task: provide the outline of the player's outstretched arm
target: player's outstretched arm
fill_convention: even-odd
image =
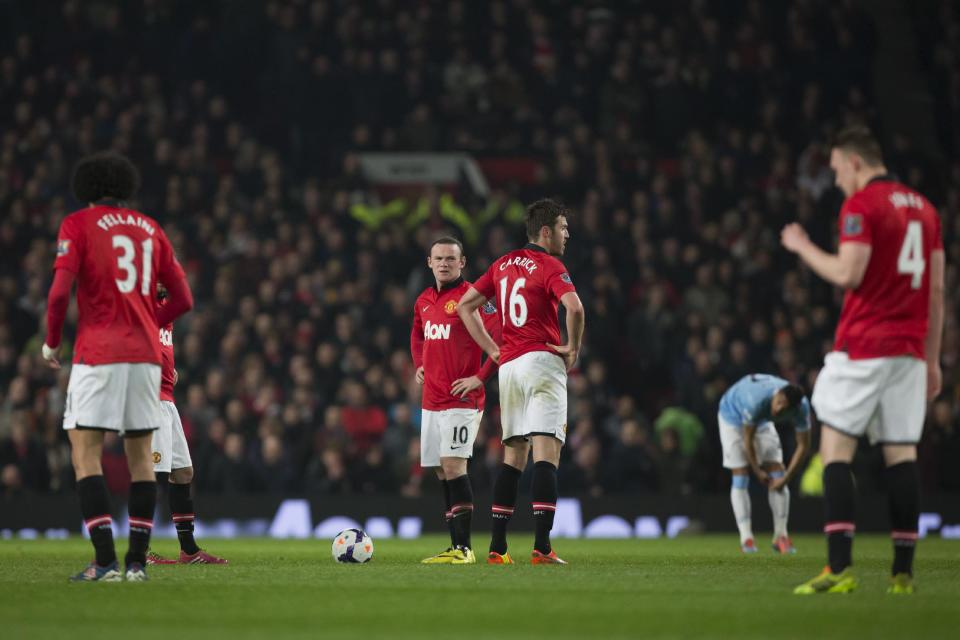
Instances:
[[[60,268],[55,271],[54,280],[48,293],[47,314],[47,333],[43,346],[42,353],[43,357],[52,369],[60,369],[60,363],[58,359],[63,327],[69,304],[72,287],[75,280],[75,274],[67,269]]]
[[[567,292],[559,300],[566,310],[566,324],[568,336],[566,345],[546,345],[564,358],[568,371],[572,368],[576,362],[582,345],[582,340],[585,327],[585,312],[581,301],[575,292]]]
[[[837,286],[848,289],[855,289],[860,285],[869,262],[871,251],[870,245],[859,242],[842,242],[838,254],[828,253],[812,242],[802,226],[795,222],[784,227],[781,233],[781,241],[783,246],[790,251],[797,254],[818,276]]]
[[[925,352],[927,364],[927,396],[930,401],[940,393],[942,384],[942,374],[940,366],[941,345],[944,319],[944,285],[945,255],[943,250],[933,250],[930,256],[930,294],[928,328],[925,343]]]
[[[486,299],[472,286],[463,296],[458,303],[457,312],[472,338],[484,351],[490,358],[499,363],[499,347],[486,330],[479,316],[476,312],[482,305],[486,303]]]

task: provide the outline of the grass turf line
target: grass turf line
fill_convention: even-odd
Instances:
[[[446,538],[436,535],[413,541],[375,540],[375,558],[369,565],[339,565],[332,560],[328,541],[206,540],[210,551],[228,557],[232,565],[149,567],[149,584],[67,584],[66,577],[80,570],[93,553],[86,541],[0,541],[0,636],[6,638],[109,637],[230,639],[275,637],[396,638],[546,638],[637,637],[852,638],[953,637],[960,622],[960,543],[938,539],[922,540],[918,550],[916,595],[908,598],[885,595],[890,559],[890,541],[885,536],[857,536],[854,549],[860,591],[844,596],[792,596],[792,587],[817,573],[824,563],[824,544],[821,536],[797,536],[798,555],[778,557],[766,546],[750,557],[739,553],[736,536],[683,537],[673,540],[557,540],[555,547],[571,566],[532,567],[528,563],[531,536],[511,536],[511,552],[519,564],[512,566],[424,566],[418,560],[446,547]],[[157,552],[174,555],[176,541],[163,540],[154,545]]]

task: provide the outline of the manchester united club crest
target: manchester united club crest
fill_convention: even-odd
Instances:
[[[153,463],[158,465],[161,461],[162,457],[160,452],[154,451],[152,455],[153,457]]]
[[[456,311],[458,305],[456,301],[450,300],[444,306],[444,311],[449,315],[453,315]]]

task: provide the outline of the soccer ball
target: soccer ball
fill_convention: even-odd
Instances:
[[[374,550],[372,540],[363,530],[352,528],[341,531],[334,539],[332,545],[332,556],[338,563],[366,563],[372,558]]]

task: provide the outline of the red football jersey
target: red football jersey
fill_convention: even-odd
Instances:
[[[171,324],[159,329],[159,338],[162,361],[161,380],[160,399],[165,401],[174,402],[175,371],[175,365],[173,343],[173,325]]]
[[[928,270],[931,252],[943,248],[940,220],[934,207],[919,193],[887,177],[875,179],[845,202],[839,216],[840,242],[857,242],[871,245],[871,255],[862,281],[858,288],[846,292],[835,341],[835,350],[847,352],[851,359],[857,359],[908,355],[921,359],[925,359],[925,340],[928,324],[930,279]]]
[[[97,205],[72,213],[63,220],[59,232],[54,269],[65,269],[76,274],[79,317],[73,363],[95,365],[123,362],[161,364],[154,303],[157,280],[167,285],[185,277],[166,236],[156,221],[143,213],[115,206]]]
[[[522,249],[511,252],[495,261],[484,275],[473,286],[484,298],[497,300],[502,322],[502,344],[500,354],[500,366],[527,353],[537,351],[547,351],[552,353],[547,344],[561,345],[558,311],[560,298],[565,294],[576,290],[563,264],[536,244],[528,244]]]
[[[463,325],[457,311],[458,301],[472,285],[461,278],[439,290],[434,286],[429,287],[416,299],[411,337],[411,353],[416,367],[424,366],[424,384],[421,408],[434,411],[455,408],[484,408],[486,390],[481,386],[462,399],[452,393],[451,388],[455,380],[475,375],[486,381],[495,366],[490,360],[481,367],[482,350]],[[495,342],[500,342],[500,318],[494,306],[489,303],[479,310],[484,326]]]

